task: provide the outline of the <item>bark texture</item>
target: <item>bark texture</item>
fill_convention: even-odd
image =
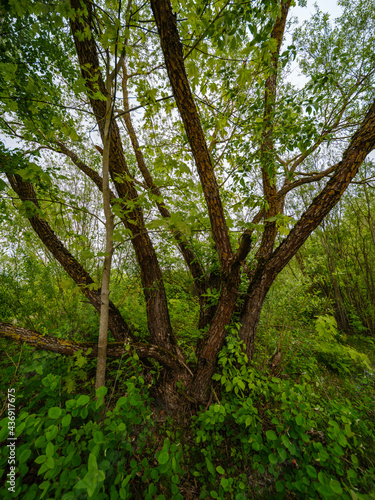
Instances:
[[[92,357],[96,357],[98,352],[98,346],[97,342],[75,342],[40,334],[40,333],[13,325],[8,323],[0,322],[0,337],[19,343],[23,342],[35,348],[70,356],[82,349],[82,354]],[[114,343],[109,343],[107,349],[107,356],[115,358],[128,355],[130,348],[135,350],[140,358],[149,358],[157,361],[164,366],[172,370],[178,370],[182,368],[175,356],[159,347],[151,344],[137,343],[116,342]],[[90,348],[90,353],[87,352]]]
[[[226,326],[229,325],[237,300],[238,289],[240,282],[240,264],[238,261],[231,269],[223,283],[216,311],[211,324],[207,333],[200,343],[197,352],[198,364],[191,384],[189,388],[189,394],[197,401],[201,402],[205,400],[207,391],[216,367],[217,356],[224,343],[226,332]]]
[[[166,295],[161,272],[155,251],[144,223],[143,213],[138,200],[138,195],[131,177],[125,158],[118,126],[115,121],[111,128],[110,136],[109,167],[111,177],[121,201],[120,206],[123,212],[123,221],[126,228],[132,232],[132,244],[140,267],[142,284],[146,301],[148,327],[152,342],[176,354],[183,359],[171,327]],[[92,4],[87,0],[82,1],[87,12],[83,12],[80,0],[71,0],[70,4],[75,13],[70,20],[71,29],[81,70],[89,96],[90,101],[103,141],[105,124],[106,104],[99,95],[107,97],[107,93],[101,73],[97,51],[92,29]]]
[[[216,179],[212,162],[206,142],[198,112],[193,97],[188,80],[184,64],[183,50],[178,31],[176,17],[173,13],[171,5],[169,0],[151,0],[151,5],[157,25],[165,61],[171,86],[186,132],[190,144],[197,168],[206,202],[210,219],[213,236],[222,269],[228,271],[230,260],[232,256],[232,251],[218,184]]]
[[[276,178],[276,168],[273,134],[274,128],[274,116],[277,94],[278,61],[288,13],[291,1],[281,2],[281,11],[280,15],[277,19],[271,33],[271,38],[276,40],[276,49],[271,55],[270,74],[265,83],[264,106],[264,128],[262,136],[262,142],[260,150],[262,167],[262,177],[264,198],[268,206],[264,214],[266,222],[260,247],[257,253],[257,259],[260,266],[269,257],[273,250],[277,234],[277,226],[275,221],[267,221],[268,218],[275,217],[280,211],[280,206],[277,193]]]

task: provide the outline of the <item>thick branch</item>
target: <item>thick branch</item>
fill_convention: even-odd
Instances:
[[[265,212],[265,219],[276,216],[279,211],[276,183],[276,169],[274,161],[274,146],[273,137],[274,121],[273,117],[276,103],[278,66],[279,55],[284,33],[286,21],[291,1],[289,0],[285,2],[281,0],[281,15],[277,19],[271,34],[271,38],[276,40],[276,48],[271,57],[270,74],[266,80],[265,84],[264,107],[264,130],[262,136],[261,155],[263,187],[265,199],[268,206]],[[259,266],[272,253],[277,233],[276,222],[267,221],[265,227],[260,248],[257,255],[259,262]]]
[[[289,184],[285,182],[284,186],[277,192],[278,200],[280,200],[285,197],[286,194],[297,187],[309,183],[317,182],[318,181],[334,172],[338,167],[338,163],[320,172],[314,174],[304,178],[299,179]]]
[[[46,221],[37,215],[29,216],[29,221],[34,230],[42,242],[60,264],[79,287],[83,293],[99,313],[100,311],[101,302],[100,296],[92,278],[79,262],[74,258],[59,239]],[[110,301],[110,312],[109,327],[115,339],[119,341],[123,340],[132,335],[129,327],[114,304]],[[20,176],[7,174],[8,179],[13,189],[22,201],[30,201],[39,209],[39,205],[34,188],[31,183],[23,181]]]
[[[232,252],[218,185],[198,113],[189,84],[184,64],[183,51],[177,27],[176,17],[173,13],[169,0],[151,0],[151,5],[157,25],[170,82],[173,92],[186,132],[196,164],[208,209],[213,235],[222,269],[228,271],[229,263]]]
[[[90,357],[97,357],[98,347],[97,342],[87,342],[81,343],[57,338],[45,335],[7,323],[0,322],[0,336],[15,342],[23,342],[35,348],[70,356],[79,351]],[[140,343],[135,343],[127,344],[123,342],[117,342],[115,343],[109,343],[107,347],[107,356],[114,358],[120,357],[128,354],[127,345],[135,349],[140,358],[151,358],[157,361],[164,366],[174,370],[182,368],[174,355],[157,346]],[[90,353],[87,352],[91,349]]]

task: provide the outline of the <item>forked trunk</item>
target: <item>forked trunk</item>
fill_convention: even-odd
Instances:
[[[240,269],[238,265],[223,283],[218,305],[211,325],[206,335],[201,341],[197,350],[198,365],[195,372],[192,382],[189,388],[189,394],[195,400],[200,402],[205,400],[207,391],[211,382],[211,378],[215,371],[218,354],[223,345],[227,333],[226,328],[230,323],[237,299],[240,280]]]

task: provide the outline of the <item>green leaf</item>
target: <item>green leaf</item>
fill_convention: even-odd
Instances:
[[[102,386],[97,389],[96,394],[97,399],[96,404],[96,409],[97,409],[103,404],[105,395],[107,394],[108,390],[108,388],[104,386]]]
[[[27,461],[31,455],[31,451],[30,449],[26,449],[22,451],[22,452],[18,458],[18,462],[21,464],[27,462]]]
[[[266,431],[266,436],[268,440],[273,441],[277,440],[277,436],[273,430],[270,430]]]
[[[343,491],[343,490],[340,484],[337,480],[331,479],[329,484],[331,489],[333,490],[333,492],[339,495],[342,495]]]
[[[55,449],[55,448],[52,442],[48,442],[47,446],[46,447],[46,456],[48,457],[52,457],[54,453]]]
[[[87,489],[87,485],[85,481],[83,480],[79,480],[74,486],[74,488],[79,489]]]
[[[86,405],[90,400],[90,397],[87,395],[80,395],[78,399],[77,400],[77,405],[80,406]]]
[[[77,405],[77,401],[73,399],[66,401],[65,406],[66,404],[66,409],[69,411],[73,409],[74,407],[75,409]]]
[[[287,456],[287,453],[285,449],[283,448],[278,448],[277,450],[279,455],[282,462],[286,460]]]
[[[88,471],[90,472],[94,472],[98,470],[97,461],[95,455],[92,453],[90,453],[88,463]]]
[[[275,485],[276,489],[276,491],[280,493],[284,491],[285,489],[283,482],[279,481],[277,481]]]
[[[317,488],[318,492],[321,494],[323,498],[330,497],[334,496],[335,494],[328,485],[319,485]]]
[[[227,478],[222,477],[221,480],[221,485],[223,488],[225,492],[227,487],[228,487],[229,481]]]
[[[95,443],[98,444],[104,443],[104,436],[102,432],[100,431],[96,431],[93,436],[94,440]]]
[[[217,465],[216,470],[219,474],[225,474],[225,470],[222,468],[224,467],[218,466]]]
[[[212,463],[206,455],[205,460],[208,471],[212,474],[211,475],[214,477],[216,476],[215,469]]]
[[[306,467],[306,471],[310,478],[316,478],[317,476],[317,475],[316,471],[314,467],[310,465],[307,465]]]
[[[42,455],[38,456],[35,460],[35,463],[40,464],[44,463],[46,460],[47,459],[46,455]]]
[[[296,421],[297,425],[302,426],[304,425],[304,417],[300,414],[298,414],[296,418]]]
[[[61,423],[62,427],[66,427],[70,426],[70,425],[72,418],[71,414],[67,414],[62,418]]]
[[[47,441],[51,441],[55,439],[58,434],[59,430],[58,426],[56,425],[54,425],[50,427],[46,433],[45,438],[46,436]]]
[[[276,464],[278,461],[277,456],[271,453],[271,454],[268,455],[269,462],[272,464]]]
[[[82,419],[86,419],[88,415],[88,409],[87,407],[83,407],[80,411],[80,415]]]
[[[352,431],[351,429],[351,425],[347,423],[345,425],[345,432],[347,437],[351,437],[355,435]]]
[[[168,452],[164,451],[161,451],[159,454],[157,459],[159,464],[162,465],[166,464],[167,463],[169,459],[169,455]]]
[[[62,413],[62,409],[58,407],[53,407],[48,410],[48,416],[53,419],[56,419],[60,417]]]

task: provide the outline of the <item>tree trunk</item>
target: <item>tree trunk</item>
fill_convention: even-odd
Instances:
[[[109,166],[111,177],[116,187],[120,200],[119,205],[125,215],[122,219],[126,228],[132,233],[131,241],[140,267],[142,285],[146,302],[148,328],[152,342],[177,355],[182,362],[184,358],[179,348],[171,327],[167,301],[162,275],[155,251],[144,223],[143,213],[138,200],[138,194],[131,179],[131,175],[125,159],[119,129],[115,120],[111,126],[110,139]],[[89,95],[91,105],[103,140],[106,106],[102,99],[95,98],[95,94],[99,92],[105,96],[106,90],[100,69],[99,60],[95,43],[94,37],[91,31],[92,25],[92,5],[90,1],[84,0],[87,12],[72,16],[70,20],[71,29],[81,70]],[[70,0],[71,8],[76,12],[81,9],[81,0]],[[88,30],[91,35],[82,38],[81,34]]]
[[[103,160],[103,205],[105,216],[105,226],[106,238],[105,255],[102,275],[101,290],[101,299],[100,322],[98,344],[98,351],[95,390],[105,385],[106,368],[108,333],[109,307],[110,283],[111,267],[113,251],[113,244],[112,240],[114,225],[114,215],[111,209],[109,178],[109,160],[110,142],[109,135],[112,116],[112,107],[111,84],[108,74],[107,79],[107,100],[104,137]]]
[[[207,146],[201,123],[191,90],[185,69],[182,44],[178,33],[176,17],[173,13],[171,4],[169,0],[151,0],[151,5],[157,26],[169,78],[178,109],[180,113],[196,165],[206,203],[211,224],[212,235],[216,245],[216,249],[222,270],[228,270],[232,251],[218,184],[215,175],[211,157]]]
[[[240,281],[240,267],[238,263],[223,281],[221,293],[214,317],[206,335],[199,344],[197,351],[198,364],[189,391],[191,397],[200,402],[204,401],[206,396],[206,392],[210,384],[211,378],[216,368],[217,356],[224,343],[226,332],[226,328],[230,323],[237,299],[238,290]]]
[[[253,359],[255,347],[255,335],[263,305],[268,292],[272,284],[273,280],[271,275],[265,275],[260,269],[255,275],[248,288],[246,297],[240,318],[241,327],[240,328],[240,338],[244,341],[245,347],[245,351],[248,356],[250,361]]]
[[[0,336],[11,341],[20,343],[24,342],[32,347],[64,355],[72,356],[76,352],[81,350],[83,354],[93,358],[97,357],[98,349],[98,342],[76,342],[40,334],[40,333],[20,327],[8,323],[0,322]],[[171,371],[178,372],[182,368],[176,357],[158,346],[138,342],[129,344],[135,351],[140,358],[148,358],[156,360],[163,366]],[[126,348],[127,344],[123,342],[110,342],[107,347],[107,356],[115,358],[126,356],[129,352]]]

